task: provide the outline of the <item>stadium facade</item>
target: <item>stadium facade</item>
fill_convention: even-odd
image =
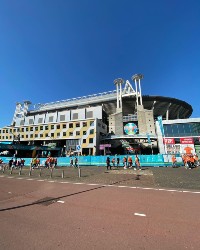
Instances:
[[[193,111],[191,105],[184,101],[168,97],[142,95],[141,82],[143,75],[137,74],[132,77],[133,86],[130,81],[119,78],[114,81],[116,90],[49,103],[32,105],[30,101],[25,101],[22,103],[17,103],[11,124],[0,129],[0,151],[16,151],[26,153],[27,158],[33,155],[33,148],[36,153],[44,155],[50,152],[56,156],[63,155],[72,155],[78,152],[82,155],[128,154],[156,154],[160,153],[165,154],[184,153],[184,147],[192,147],[192,152],[199,152],[200,123],[200,119],[189,118]],[[12,147],[9,145],[16,145]]]

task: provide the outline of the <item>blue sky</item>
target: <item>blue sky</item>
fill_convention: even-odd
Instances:
[[[185,101],[193,106],[193,117],[200,117],[200,89],[199,85],[200,81],[200,0],[194,0],[105,0],[36,0],[32,1],[24,0],[0,0],[0,84],[1,88],[0,109],[0,127],[11,124],[16,102],[28,100],[35,104],[61,100],[115,89],[113,80],[120,77],[131,80],[131,76],[136,73],[145,74],[142,83],[142,94],[158,95],[177,98]]]

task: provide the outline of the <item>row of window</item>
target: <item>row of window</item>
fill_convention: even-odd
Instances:
[[[164,124],[164,128],[165,136],[170,137],[174,137],[191,136],[196,136],[200,135],[200,123],[196,122],[194,123],[190,123],[172,124]]]
[[[8,139],[6,140],[13,139],[8,137],[10,136],[2,136],[2,139]],[[93,138],[89,138],[89,143],[93,143]],[[88,139],[83,139],[83,143],[86,143],[86,140]],[[32,135],[31,133],[30,138],[33,138],[33,134]],[[29,138],[27,134],[25,137],[28,139]],[[69,134],[69,136],[73,136],[73,134]],[[35,135],[35,138],[39,137],[37,136],[39,135]],[[40,135],[40,138],[44,137],[42,136],[44,135]],[[20,138],[24,138],[24,136],[20,136],[22,137]],[[1,140],[1,135],[0,138]]]
[[[34,131],[39,131],[51,129],[63,129],[67,128],[67,124],[59,124],[55,125],[48,125],[32,127],[28,128],[30,127],[22,128],[8,129],[4,129],[0,130],[0,133],[10,133],[17,132]],[[70,123],[68,124],[68,128],[77,128],[81,126],[81,123],[79,122],[77,123]],[[87,122],[82,122],[82,127],[87,127]],[[90,121],[90,126],[94,126],[94,122],[92,121]]]
[[[73,113],[71,117],[71,120],[77,120],[81,118],[79,113]],[[93,111],[87,111],[85,115],[86,119],[94,118],[93,117]],[[55,122],[56,118],[56,116],[49,116],[47,121],[47,119],[46,118],[46,122],[50,122]],[[59,117],[61,122],[65,122],[67,118],[66,114],[61,114]],[[34,120],[33,118],[29,118],[28,121],[29,125],[30,125],[34,124]],[[40,119],[39,117],[37,121],[38,123],[42,123],[44,122],[44,118],[40,117]],[[23,119],[20,123],[20,125],[24,125],[24,121]]]
[[[50,135],[47,133],[43,134],[39,134],[41,135],[35,134],[34,135],[35,138],[41,137],[39,138],[48,137],[52,137],[53,139],[57,139],[56,138],[61,136],[61,133],[51,133]],[[68,136],[80,136],[81,134],[80,130],[75,132],[70,132],[69,131]],[[12,140],[13,138],[13,136],[0,136],[0,139],[8,139]],[[19,135],[19,138],[29,138],[29,135]],[[94,129],[91,129],[89,132],[90,135],[94,134]],[[63,132],[62,135],[64,137],[66,137],[67,136],[67,132]],[[82,135],[86,135],[87,133],[87,131],[82,131]],[[33,134],[30,134],[30,138],[33,138]]]

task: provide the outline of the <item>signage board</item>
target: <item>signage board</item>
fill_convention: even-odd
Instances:
[[[163,140],[164,144],[175,144],[175,139],[173,138],[164,138]]]
[[[189,137],[191,138],[180,138],[180,143],[183,144],[194,144],[194,142],[193,138]]]

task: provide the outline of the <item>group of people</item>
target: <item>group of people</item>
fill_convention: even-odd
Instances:
[[[70,159],[70,166],[73,167],[77,168],[78,166],[78,159],[76,156],[73,160],[72,156]]]
[[[107,170],[110,169],[111,171],[112,167],[115,167],[115,165],[118,169],[120,165],[120,158],[118,157],[117,156],[116,160],[114,156],[111,161],[110,157],[107,157],[106,160],[106,164]],[[133,160],[131,156],[127,156],[129,157],[124,157],[123,160],[123,165],[124,169],[132,168],[133,166]],[[134,160],[135,165],[134,170],[141,170],[140,160],[138,156],[136,154],[135,158],[135,162]],[[116,166],[115,164],[116,162]]]
[[[190,168],[188,169],[194,168],[199,166],[199,160],[197,155],[196,154],[192,155],[194,154],[184,154],[186,155],[182,155],[182,157],[185,168]]]
[[[23,158],[18,158],[20,159],[16,158],[11,158],[8,163],[8,165],[9,169],[14,168],[15,168],[15,169],[24,167],[25,161]]]
[[[182,160],[184,165],[186,169],[191,169],[199,166],[199,162],[198,155],[194,154],[195,155],[191,154],[183,154],[182,156]],[[177,160],[175,155],[172,155],[172,166],[173,168],[177,167]]]
[[[49,169],[56,168],[57,166],[57,158],[54,158],[50,156],[48,156],[45,162],[45,167]]]

